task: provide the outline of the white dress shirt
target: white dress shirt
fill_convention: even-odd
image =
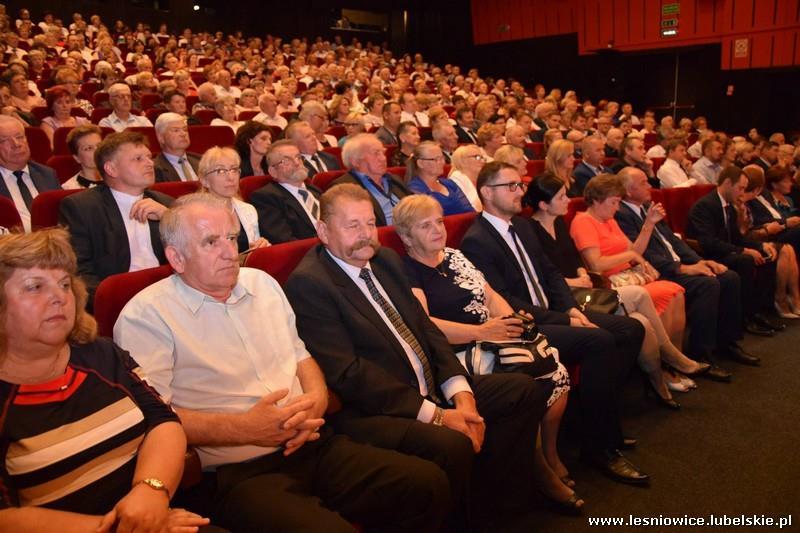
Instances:
[[[666,151],[661,144],[656,144],[649,149],[646,153],[646,156],[650,158],[662,158],[667,156]]]
[[[241,229],[247,236],[248,244],[251,245],[260,238],[260,232],[258,222],[258,217],[257,212],[254,206],[237,198],[232,198],[232,206],[241,224]]]
[[[547,309],[549,304],[546,295],[530,258],[522,243],[519,241],[519,246],[534,278],[536,283],[542,288],[542,294],[545,300],[541,303],[536,295],[532,281],[528,276],[527,271],[520,256],[511,234],[509,231],[510,223],[484,211],[481,215],[497,230],[516,259],[524,277],[533,305]]]
[[[693,170],[697,173],[696,178],[700,184],[717,184],[717,179],[721,170],[721,165],[717,163],[713,163],[707,158],[704,155],[693,164]]]
[[[144,116],[136,115],[131,113],[126,121],[117,116],[115,112],[112,111],[112,113],[100,120],[98,125],[101,127],[108,127],[113,129],[117,132],[121,132],[130,127],[153,127],[153,124]]]
[[[31,219],[31,215],[22,197],[16,177],[11,170],[4,167],[0,167],[0,173],[1,173],[7,189],[11,195],[11,199],[16,207],[23,225],[23,229],[27,233],[32,231]],[[31,178],[28,165],[23,168],[23,182],[27,185],[32,197],[36,198],[39,193]]]
[[[140,222],[130,217],[131,208],[135,202],[143,199],[143,195],[134,196],[110,188],[110,190],[122,217],[127,235],[131,259],[129,271],[131,272],[159,266],[159,262],[153,251],[149,222]]]
[[[148,381],[168,403],[180,408],[213,413],[244,413],[267,394],[284,388],[291,392],[277,404],[282,405],[304,392],[297,377],[297,364],[310,357],[296,330],[294,313],[278,283],[264,272],[256,269],[242,268],[236,285],[227,301],[220,302],[189,286],[176,274],[149,286],[130,300],[120,314],[114,328],[114,340],[128,351],[142,367]],[[204,469],[248,460],[274,452],[278,448],[246,445],[242,446],[197,446]]]
[[[418,355],[397,331],[378,303],[373,298],[365,282],[360,276],[361,268],[349,264],[327,251],[329,255],[351,279],[362,293],[378,315],[385,323],[403,349],[416,375],[419,386],[419,391],[422,396],[427,396],[429,391],[424,377],[423,368]],[[440,385],[446,401],[450,401],[455,394],[463,391],[472,392],[465,376],[454,376]],[[436,404],[426,399],[422,404],[417,416],[417,420],[427,423],[431,421],[435,412]],[[390,305],[394,304],[372,271],[369,263],[364,267],[370,270],[372,279],[378,291]]]
[[[697,184],[698,180],[694,177],[695,171],[693,167],[692,172],[692,178],[688,175],[680,164],[672,159],[667,158],[657,171],[657,176],[661,184],[662,188],[666,188],[689,187]]]
[[[418,111],[413,113],[402,111],[401,114],[401,121],[404,122],[408,121],[416,124],[420,127],[429,127],[430,123],[429,117],[424,113]]]
[[[288,126],[288,121],[283,117],[276,112],[276,116],[272,117],[263,112],[260,112],[252,118],[253,121],[260,122],[266,125],[279,127],[280,129],[284,129]]]

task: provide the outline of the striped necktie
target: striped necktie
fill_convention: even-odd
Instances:
[[[359,276],[366,284],[369,292],[374,301],[379,305],[397,332],[401,337],[412,349],[419,359],[421,364],[428,395],[434,403],[440,404],[441,402],[436,392],[436,388],[432,372],[428,358],[418,341],[395,308],[388,302],[378,290],[373,280],[369,269],[363,267],[360,272]]]

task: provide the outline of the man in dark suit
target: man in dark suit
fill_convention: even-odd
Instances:
[[[472,111],[469,107],[465,107],[456,111],[455,118],[457,124],[455,128],[458,139],[458,143],[463,144],[477,144],[478,142],[477,137],[474,131],[474,115]]]
[[[285,291],[297,316],[298,332],[324,372],[328,385],[340,396],[344,409],[331,417],[334,427],[357,440],[435,461],[449,476],[454,497],[460,501],[470,476],[473,452],[479,453],[477,474],[482,478],[472,486],[507,502],[515,496],[525,497],[533,476],[531,459],[536,440],[537,426],[552,385],[515,373],[468,377],[442,332],[434,325],[412,293],[397,253],[379,246],[370,196],[360,187],[345,184],[332,187],[322,196],[319,235],[323,244],[309,251],[287,282]]]
[[[154,182],[153,162],[143,133],[125,131],[107,136],[95,151],[95,161],[104,183],[80,193],[65,198],[60,205],[59,223],[68,227],[78,263],[78,272],[86,283],[90,294],[88,306],[91,310],[95,288],[105,278],[114,274],[154,267],[167,263],[159,233],[159,219],[173,201],[171,197],[148,189]]]
[[[759,157],[754,159],[753,163],[759,165],[766,172],[769,168],[777,163],[778,144],[770,141],[764,141],[760,148],[760,153]]]
[[[516,169],[508,164],[493,162],[485,165],[478,176],[477,188],[485,209],[467,231],[461,244],[462,251],[484,275],[491,287],[505,298],[513,308],[523,310],[532,314],[540,330],[560,352],[562,362],[568,365],[580,364],[580,403],[582,414],[582,447],[585,458],[615,480],[638,484],[648,483],[649,478],[618,451],[625,445],[616,406],[617,390],[638,355],[644,335],[643,327],[637,321],[625,317],[589,312],[581,312],[563,277],[545,255],[531,225],[519,215],[525,187]]]
[[[13,201],[21,218],[25,231],[31,231],[30,208],[34,197],[41,192],[62,188],[52,168],[30,161],[30,150],[23,125],[16,119],[0,114],[0,173],[3,177],[0,181],[0,194]]]
[[[560,129],[561,121],[561,116],[555,109],[551,109],[545,117],[546,127],[534,132],[531,137],[534,142],[544,142],[544,137],[547,131],[554,129]]]
[[[383,125],[375,131],[376,137],[385,145],[399,145],[398,129],[401,122],[402,110],[401,106],[396,102],[385,102],[382,112]]]
[[[155,182],[198,181],[197,174],[200,156],[187,152],[190,142],[187,118],[176,113],[169,112],[159,115],[155,123],[155,132],[162,151],[154,159]]]
[[[252,193],[249,201],[257,208],[260,234],[274,244],[307,238],[316,237],[316,224],[319,218],[319,199],[321,192],[318,188],[304,183],[309,173],[302,164],[299,150],[294,142],[287,140],[281,140],[271,145],[266,157],[269,165],[268,171],[274,180]]]
[[[574,188],[582,194],[583,190],[590,179],[599,174],[612,172],[610,168],[603,166],[603,160],[605,156],[604,147],[604,141],[598,136],[592,135],[584,139],[581,144],[582,160],[575,168],[573,172],[573,176],[575,180]]]
[[[628,136],[622,142],[620,146],[620,158],[612,164],[611,169],[613,173],[617,173],[624,168],[629,167],[634,167],[643,171],[647,177],[648,181],[653,188],[660,188],[660,183],[653,169],[653,162],[646,154],[643,140],[641,138]]]
[[[703,259],[671,231],[665,220],[653,225],[652,234],[643,255],[661,275],[661,278],[677,283],[685,288],[686,314],[689,325],[688,354],[698,360],[711,362],[712,366],[707,376],[720,381],[730,381],[731,374],[714,363],[715,355],[723,356],[744,364],[757,364],[758,358],[744,351],[737,342],[742,336],[742,319],[740,282],[738,274],[716,261]],[[618,174],[627,192],[615,216],[620,227],[632,242],[636,241],[647,221],[647,213],[651,207],[651,188],[643,171],[628,166]]]
[[[379,226],[392,225],[392,210],[402,198],[412,193],[400,179],[393,175],[386,172],[387,166],[384,147],[376,137],[371,134],[366,133],[356,135],[345,144],[342,155],[345,165],[350,171],[334,181],[333,185],[345,183],[355,183],[369,192],[375,213],[376,222]]]
[[[783,328],[767,319],[762,313],[771,306],[773,300],[777,252],[773,244],[754,241],[743,236],[739,230],[737,212],[733,206],[741,199],[747,185],[747,177],[739,167],[729,166],[720,172],[717,188],[697,201],[690,210],[686,232],[687,237],[697,240],[705,258],[712,259],[725,265],[740,275],[742,300],[746,328],[750,333],[770,335]]]
[[[311,177],[319,173],[337,170],[341,170],[341,166],[335,156],[321,150],[317,150],[318,146],[316,136],[313,129],[307,122],[301,121],[295,121],[286,128],[285,133],[286,139],[293,141],[299,149],[304,165]]]

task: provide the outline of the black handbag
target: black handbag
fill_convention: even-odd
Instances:
[[[621,306],[620,296],[616,290],[603,288],[592,288],[572,287],[571,290],[581,312],[591,311],[608,314],[615,314]]]

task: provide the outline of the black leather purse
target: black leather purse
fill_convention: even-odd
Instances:
[[[608,314],[614,314],[619,310],[621,303],[619,295],[616,290],[604,288],[590,288],[572,287],[571,290],[581,312],[591,311]]]

